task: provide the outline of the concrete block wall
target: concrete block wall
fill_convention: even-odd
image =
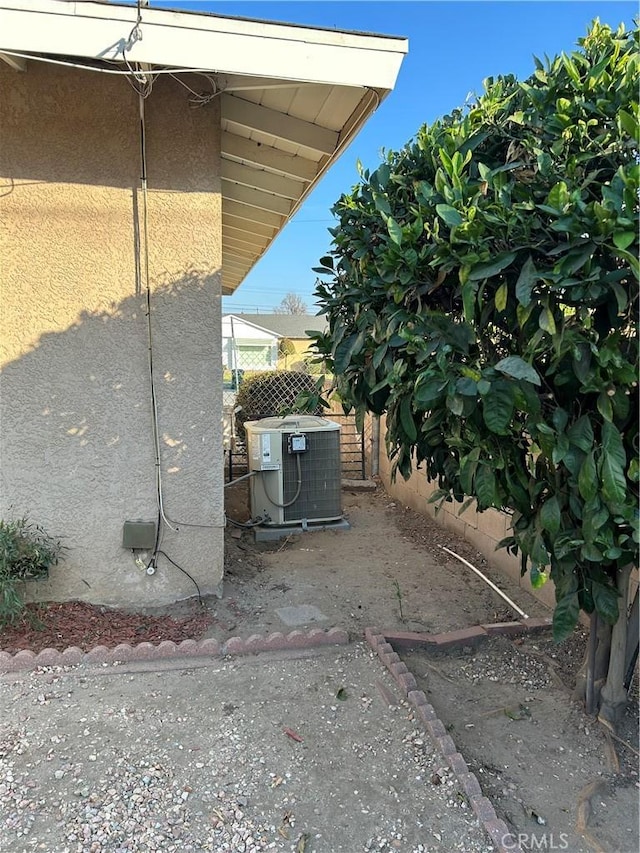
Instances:
[[[399,475],[394,483],[391,478],[392,464],[386,453],[384,444],[385,424],[383,417],[380,424],[381,441],[379,459],[379,475],[388,493],[401,503],[418,513],[426,515],[442,526],[471,544],[486,558],[491,565],[499,569],[549,607],[555,607],[555,592],[553,584],[550,580],[541,589],[533,590],[528,575],[521,577],[519,557],[514,557],[504,549],[496,550],[498,542],[510,534],[511,518],[509,514],[492,509],[479,513],[474,501],[461,512],[463,505],[457,502],[446,503],[436,512],[436,505],[427,501],[437,489],[436,484],[429,481],[424,470],[415,470],[410,478],[406,481]]]

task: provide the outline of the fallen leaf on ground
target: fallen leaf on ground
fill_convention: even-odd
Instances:
[[[289,728],[285,728],[284,733],[293,740],[297,742],[303,742],[303,738],[294,731]]]

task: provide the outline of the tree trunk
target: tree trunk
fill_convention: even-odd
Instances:
[[[598,695],[607,677],[610,658],[612,638],[612,626],[600,619],[598,621],[598,643],[596,653],[594,678]]]
[[[593,680],[593,713],[597,713],[600,703],[600,693],[607,676],[610,656],[612,627],[601,619],[595,620],[592,617],[589,644],[583,662],[577,674],[573,696],[573,700],[587,704],[587,681]],[[590,652],[595,636],[595,658],[590,658]],[[593,660],[593,675],[589,671],[589,660]],[[596,625],[595,635],[592,634],[594,627],[594,621]]]
[[[591,716],[595,715],[596,709],[594,681],[597,640],[598,615],[595,609],[591,615],[590,624],[589,640],[586,655],[586,697],[585,701],[586,713]]]
[[[628,692],[632,681],[634,671],[637,661],[640,644],[640,589],[636,588],[634,600],[629,612],[628,623],[627,642],[625,666],[625,678],[624,685]]]
[[[632,566],[628,565],[619,572],[617,583],[619,594],[619,618],[612,630],[611,649],[607,679],[601,693],[601,705],[598,719],[606,725],[614,729],[620,721],[625,710],[627,702],[627,691],[624,686],[626,656],[628,589]]]

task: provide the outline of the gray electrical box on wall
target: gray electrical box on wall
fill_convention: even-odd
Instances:
[[[152,521],[147,521],[137,520],[135,521],[125,521],[123,527],[123,548],[134,550],[150,550],[154,548],[156,537],[156,523]]]

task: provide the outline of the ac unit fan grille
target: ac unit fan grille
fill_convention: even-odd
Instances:
[[[284,509],[284,522],[293,521],[321,519],[336,519],[342,517],[341,502],[341,480],[340,435],[338,429],[329,431],[307,432],[308,448],[306,452],[299,454],[302,477],[301,491],[294,503]],[[296,493],[298,486],[298,470],[295,454],[288,453],[287,444],[287,436],[283,435],[282,455],[283,459],[283,503],[290,501]]]

